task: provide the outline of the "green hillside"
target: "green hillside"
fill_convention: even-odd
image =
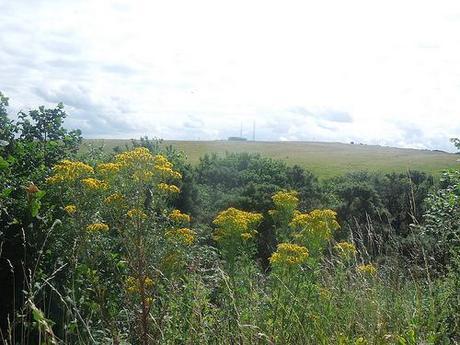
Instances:
[[[397,148],[372,145],[357,145],[338,143],[310,142],[262,142],[204,141],[164,141],[166,145],[170,144],[185,152],[189,162],[193,164],[197,163],[200,157],[207,153],[225,154],[225,152],[248,152],[259,153],[265,156],[282,160],[291,165],[297,164],[311,171],[322,178],[340,175],[349,171],[362,170],[390,172],[403,172],[409,169],[418,170],[437,175],[444,169],[460,165],[459,155],[436,151]],[[87,150],[87,144],[104,145],[105,149],[110,151],[117,146],[123,147],[130,144],[130,140],[106,139],[86,139],[83,144],[82,151]]]

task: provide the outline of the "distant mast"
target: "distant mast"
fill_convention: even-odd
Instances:
[[[242,139],[243,135],[243,122],[241,122],[240,131],[240,136]]]
[[[256,122],[254,119],[253,124],[253,133],[252,140],[255,141],[255,130]]]

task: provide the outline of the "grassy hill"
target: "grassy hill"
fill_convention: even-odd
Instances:
[[[248,152],[259,153],[265,156],[282,160],[291,165],[297,164],[311,171],[319,177],[324,178],[343,174],[348,171],[363,170],[387,172],[403,172],[409,169],[418,170],[437,175],[443,170],[451,167],[460,166],[460,155],[436,151],[397,148],[372,145],[357,145],[338,143],[312,142],[265,142],[207,141],[164,141],[166,145],[170,144],[185,152],[188,161],[192,164],[198,163],[200,157],[207,153],[225,154],[225,152]],[[116,146],[130,145],[130,140],[106,139],[85,139],[83,144],[82,151],[86,150],[88,144],[97,145],[104,145],[105,149],[110,151]]]

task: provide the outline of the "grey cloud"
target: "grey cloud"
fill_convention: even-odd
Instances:
[[[101,66],[101,69],[107,72],[122,75],[132,75],[137,74],[139,73],[137,69],[130,67],[126,65],[118,64],[108,64]]]
[[[96,103],[92,100],[88,90],[83,87],[69,84],[66,84],[56,90],[53,90],[49,88],[45,88],[39,87],[35,88],[35,93],[46,101],[52,103],[57,103],[61,102],[69,106],[76,108],[82,109],[95,108],[97,107]]]
[[[199,129],[204,127],[205,125],[204,121],[199,118],[198,118],[195,116],[190,116],[183,124],[184,127],[190,129],[195,129],[193,130]]]
[[[82,71],[86,69],[90,68],[91,65],[89,61],[70,59],[64,59],[60,58],[58,59],[48,60],[43,63],[46,65],[50,68],[57,69],[62,69],[66,71],[70,71],[68,70],[75,71]]]
[[[66,106],[72,108],[67,110],[70,115],[67,121],[73,128],[81,128],[86,136],[96,136],[105,135],[109,137],[113,135],[118,136],[129,133],[133,133],[140,130],[139,126],[133,121],[134,115],[126,100],[115,97],[110,97],[105,102],[95,99],[91,94],[90,90],[83,86],[66,84],[56,89],[46,88],[35,88],[34,93],[46,102],[55,104],[61,102]]]
[[[353,122],[353,120],[351,116],[347,112],[337,111],[327,111],[318,115],[319,118],[322,119],[333,122],[345,123],[349,123]]]
[[[290,112],[306,116],[314,116],[314,114],[310,112],[310,111],[303,107],[297,106],[298,107],[293,107],[287,110],[291,111]]]
[[[353,122],[353,119],[349,113],[342,111],[333,110],[317,111],[312,111],[300,106],[295,106],[297,107],[292,107],[287,110],[290,112],[296,114],[303,115],[303,116],[315,118],[319,120],[323,120],[333,122],[345,123],[349,123]]]

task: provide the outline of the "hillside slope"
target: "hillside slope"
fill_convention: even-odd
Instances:
[[[349,171],[363,170],[389,172],[403,172],[409,169],[418,170],[437,175],[444,169],[460,165],[458,161],[459,155],[436,151],[397,148],[372,145],[357,145],[338,143],[312,142],[264,142],[202,141],[164,141],[166,145],[170,144],[186,153],[188,161],[195,165],[204,154],[216,153],[222,155],[226,152],[248,152],[259,153],[265,156],[282,160],[291,165],[297,164],[315,173],[318,177],[325,178],[340,175]],[[85,139],[83,144],[82,151],[87,150],[87,144],[104,145],[106,150],[111,150],[116,146],[130,145],[130,140],[108,139]]]

